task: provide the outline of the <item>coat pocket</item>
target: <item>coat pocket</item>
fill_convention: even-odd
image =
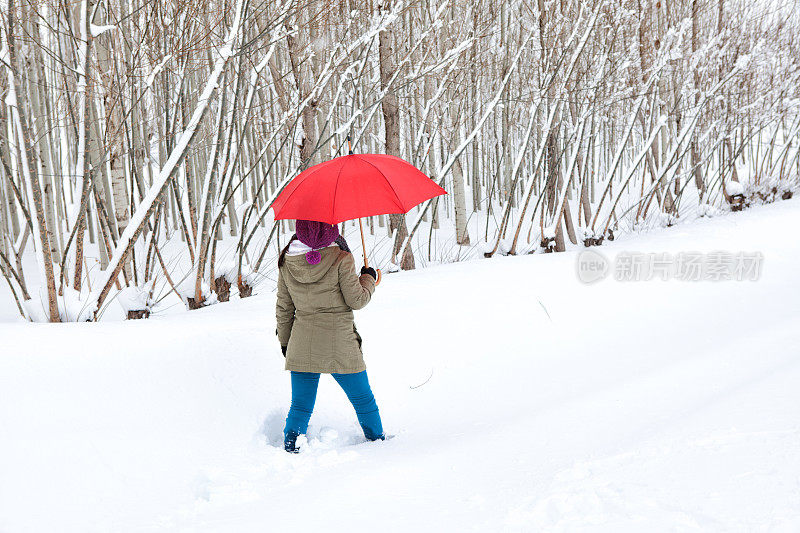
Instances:
[[[355,335],[358,345],[360,351],[362,344],[362,339],[357,330],[355,324],[353,324],[353,331]]]

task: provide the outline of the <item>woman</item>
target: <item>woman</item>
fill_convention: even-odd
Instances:
[[[284,446],[286,451],[295,453],[299,451],[296,442],[299,435],[306,432],[314,406],[320,373],[330,373],[343,389],[355,409],[360,424],[367,440],[383,440],[384,436],[378,408],[370,388],[361,351],[361,339],[354,325],[353,311],[365,307],[375,289],[376,271],[363,266],[360,277],[356,276],[354,259],[336,226],[314,221],[297,220],[296,233],[280,254],[276,311],[278,340],[286,360],[285,368],[291,371],[292,401],[284,432]]]

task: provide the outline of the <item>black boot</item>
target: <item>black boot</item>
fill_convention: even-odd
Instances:
[[[369,441],[375,441],[382,440],[380,441],[386,440],[385,433],[381,432],[379,434],[375,432],[370,428],[366,426],[362,425],[361,427],[365,437]]]
[[[296,442],[297,438],[299,437],[299,433],[291,430],[285,434],[284,445],[285,451],[291,453],[299,453],[299,447],[297,447]]]

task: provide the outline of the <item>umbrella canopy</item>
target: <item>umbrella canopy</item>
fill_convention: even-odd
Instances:
[[[411,164],[397,157],[383,154],[349,154],[308,168],[292,180],[277,197],[272,206],[276,219],[304,219],[336,224],[344,221],[373,215],[406,213],[413,207],[426,200],[447,192]]]

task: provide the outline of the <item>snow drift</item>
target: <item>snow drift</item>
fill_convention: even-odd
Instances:
[[[659,281],[580,283],[575,273],[575,252],[478,260],[387,276],[368,308],[356,314],[371,380],[391,441],[364,443],[348,401],[331,379],[323,378],[305,452],[293,457],[277,447],[289,401],[289,383],[274,333],[274,295],[268,294],[187,313],[140,321],[91,324],[0,324],[0,531],[261,531],[285,528],[408,531],[471,530],[707,530],[800,528],[800,330],[799,243],[790,235],[800,222],[799,204],[793,200],[612,242],[596,249],[609,257],[621,251],[761,251],[765,259],[759,281],[701,282]]]

